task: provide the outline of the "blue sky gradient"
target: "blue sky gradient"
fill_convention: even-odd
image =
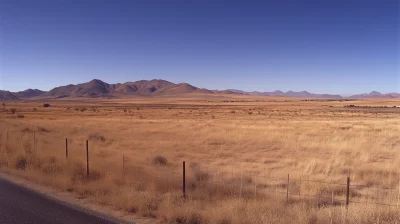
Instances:
[[[111,83],[134,81],[142,79],[163,79],[175,82],[184,82],[210,89],[240,89],[250,91],[292,90],[297,91],[306,90],[311,92],[349,94],[368,92],[375,90],[382,92],[400,92],[400,1],[396,0],[346,0],[324,1],[319,0],[233,1],[206,0],[158,1],[147,0],[139,1],[98,1],[52,0],[44,1],[0,0],[0,89],[16,91],[32,88],[48,90],[56,86],[86,82],[95,78]]]

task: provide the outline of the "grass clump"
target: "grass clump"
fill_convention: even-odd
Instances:
[[[45,133],[50,132],[50,130],[43,127],[39,127],[37,128],[39,132],[47,132]]]
[[[155,156],[153,159],[153,162],[152,162],[154,165],[165,166],[169,163],[168,162],[166,158],[162,156],[158,155],[159,156]]]
[[[18,157],[15,163],[15,168],[19,170],[25,170],[27,165],[27,159],[23,156],[19,156],[21,157]]]
[[[93,133],[89,135],[89,140],[98,141],[105,142],[106,140],[106,138],[104,136],[97,133]]]

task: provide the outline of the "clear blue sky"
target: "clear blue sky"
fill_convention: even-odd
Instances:
[[[196,86],[212,89],[236,88],[246,90],[269,91],[278,89],[298,91],[307,90],[311,92],[349,94],[373,91],[390,92],[400,92],[400,0],[334,0],[330,1],[318,0],[233,1],[207,0],[158,1],[146,0],[141,1],[99,0],[94,1],[28,0],[0,0],[0,89],[16,91],[32,88],[48,90],[55,86],[85,82],[95,78],[112,83],[158,78],[176,82],[187,82]]]

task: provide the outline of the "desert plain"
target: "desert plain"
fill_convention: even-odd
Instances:
[[[80,197],[92,199],[94,203],[150,220],[154,223],[217,223],[222,224],[251,223],[400,223],[399,201],[400,193],[400,106],[400,99],[333,100],[259,96],[229,95],[208,96],[199,94],[178,97],[135,97],[115,99],[72,98],[53,100],[26,100],[4,101],[0,115],[0,171]],[[185,161],[185,195],[182,191],[183,161]],[[88,144],[90,173],[87,173],[86,140]],[[347,185],[350,178],[349,202],[346,207]]]

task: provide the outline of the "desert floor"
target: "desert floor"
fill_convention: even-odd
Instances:
[[[314,223],[399,223],[400,163],[400,109],[392,106],[400,106],[400,99],[380,99],[345,101],[332,101],[274,97],[226,96],[215,97],[196,96],[184,97],[164,97],[117,99],[85,99],[25,101],[5,102],[0,114],[0,169],[4,172],[31,180],[83,198],[93,198],[94,203],[106,205],[114,209],[163,223]],[[182,197],[182,162],[186,161],[186,198]],[[345,207],[347,176],[351,178],[349,206]],[[86,176],[86,140],[88,140],[90,173]],[[66,156],[66,137],[68,144],[68,160]],[[51,107],[43,108],[43,103],[49,103]]]

